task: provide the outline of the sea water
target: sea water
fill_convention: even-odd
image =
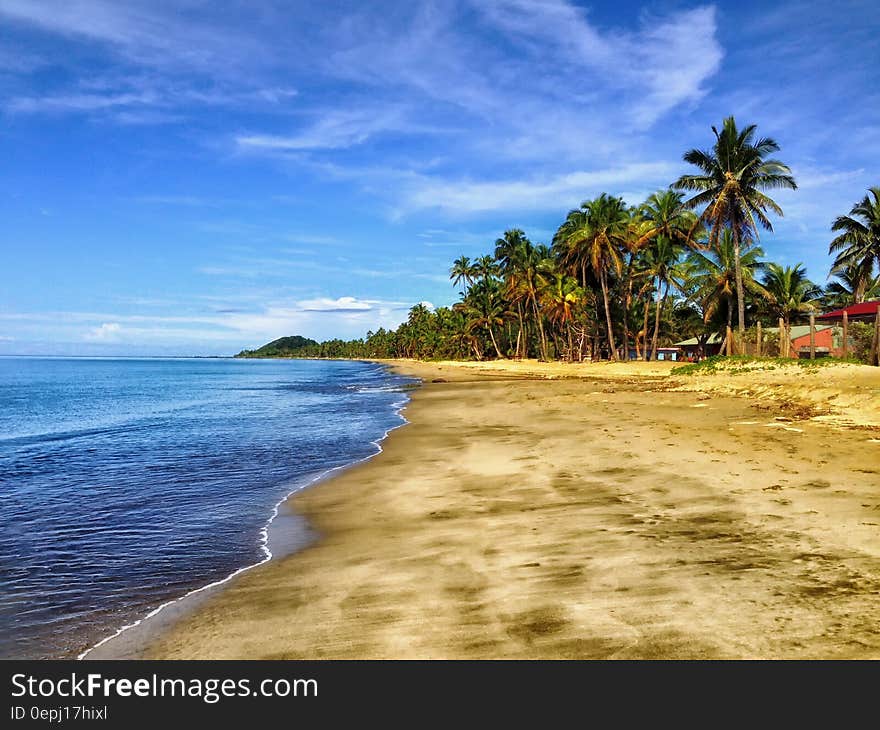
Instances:
[[[343,361],[199,359],[6,358],[0,358],[0,658],[71,657],[165,602],[269,557],[266,528],[280,500],[331,470],[368,458],[379,451],[379,440],[404,421],[400,414],[409,381],[374,363]],[[287,534],[276,542],[294,548],[307,543],[311,534],[306,523],[284,520]]]

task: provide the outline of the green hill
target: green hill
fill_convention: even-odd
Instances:
[[[243,350],[234,357],[241,358],[296,357],[306,357],[311,355],[319,345],[316,341],[298,335],[282,337],[266,344],[254,350]]]

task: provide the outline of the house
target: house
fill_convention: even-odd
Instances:
[[[816,324],[815,329],[815,351],[816,357],[823,357],[830,356],[839,357],[843,356],[842,341],[842,329],[830,324]],[[789,327],[791,342],[789,352],[791,358],[810,358],[810,325],[793,325]],[[779,328],[768,327],[763,330],[768,334],[773,333],[778,335]]]
[[[817,357],[830,356],[839,357],[843,355],[842,342],[842,329],[831,324],[816,324],[815,349]],[[695,337],[674,344],[682,351],[679,359],[699,359],[720,353],[724,337],[715,332],[701,343]],[[789,351],[792,358],[810,358],[810,325],[795,325],[790,327],[791,345]],[[763,330],[765,335],[774,334],[778,336],[779,327],[768,327]],[[754,354],[755,346],[753,342],[745,352]],[[763,354],[768,354],[765,344]]]
[[[682,359],[680,349],[676,346],[670,347],[658,347],[657,352],[657,360],[676,361]],[[644,358],[644,353],[637,353],[635,347],[629,347],[629,360],[635,360]],[[650,353],[651,350],[649,345],[648,352]]]
[[[705,336],[698,338],[692,338],[673,344],[680,352],[679,359],[689,359],[693,360],[720,354],[723,339],[718,333],[713,333],[707,337]]]

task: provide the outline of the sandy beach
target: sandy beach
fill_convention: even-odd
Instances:
[[[425,380],[404,412],[410,423],[389,435],[381,455],[291,499],[285,507],[305,516],[320,536],[310,548],[242,574],[153,641],[143,655],[152,658],[880,658],[880,376],[877,368],[792,376],[776,373],[708,376],[701,383],[671,378],[666,363],[606,366],[506,363],[487,365],[397,363],[393,366]],[[859,412],[834,405],[851,400],[861,404]]]

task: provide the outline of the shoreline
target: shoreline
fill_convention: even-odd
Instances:
[[[438,364],[378,361],[424,381],[405,408],[410,426],[387,440],[381,457],[350,468],[312,490],[295,494],[287,506],[307,519],[322,538],[296,554],[264,564],[231,582],[146,647],[146,658],[368,658],[617,657],[640,658],[880,656],[880,640],[864,626],[880,609],[867,601],[880,585],[880,541],[877,537],[874,471],[859,467],[880,463],[869,430],[812,421],[768,420],[743,398],[669,391],[607,378],[548,378],[536,373],[477,372],[472,368]],[[567,408],[581,403],[589,408],[573,420],[613,425],[623,403],[642,410],[644,416],[630,424],[650,446],[646,458],[623,456],[605,444],[544,433],[538,420],[567,422]],[[694,448],[680,468],[665,458],[662,430],[679,438],[699,421],[716,428],[719,414],[743,453]],[[836,439],[838,479],[870,471],[857,486],[833,490],[815,474],[828,470],[828,460],[812,456],[813,465],[791,470],[790,450],[802,451],[807,430],[812,438]],[[713,465],[762,450],[781,462],[776,468],[736,465],[752,472],[742,484]],[[845,628],[830,644],[824,633],[802,636],[815,622]],[[742,597],[744,577],[756,584]],[[542,451],[525,435],[546,442]],[[718,593],[731,605],[719,610]],[[479,407],[461,407],[470,396]],[[496,532],[495,545],[484,541]]]
[[[239,568],[223,578],[193,589],[180,596],[167,600],[132,622],[124,625],[78,654],[75,660],[126,659],[140,659],[151,643],[172,629],[176,623],[198,609],[201,604],[239,576],[271,561],[294,554],[319,538],[317,533],[306,521],[306,528],[311,537],[303,543],[292,546],[288,544],[285,550],[271,550],[274,535],[276,542],[283,528],[279,523],[294,519],[303,519],[291,508],[291,500],[300,492],[317,486],[336,475],[370,460],[382,453],[382,444],[392,432],[408,424],[403,412],[412,397],[404,390],[404,399],[391,405],[395,414],[402,422],[387,429],[382,436],[370,442],[376,448],[375,452],[352,462],[324,470],[291,490],[274,505],[266,523],[259,531],[260,548],[264,555],[259,561]],[[370,361],[383,366],[386,370],[394,372],[393,368],[378,361]]]

